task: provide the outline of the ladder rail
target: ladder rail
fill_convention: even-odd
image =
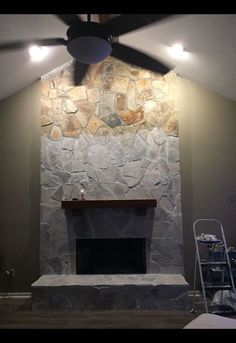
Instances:
[[[201,265],[200,255],[198,245],[196,233],[195,227],[196,221],[194,224],[194,229],[195,247],[196,254],[199,270],[200,279],[201,283],[202,289],[204,301],[204,304],[206,313],[209,313],[208,308],[207,302],[205,289],[203,275]],[[195,281],[196,279],[196,274],[194,277]],[[195,291],[194,293],[194,298],[195,296]],[[195,271],[196,273],[196,268]],[[195,303],[195,300],[194,301]]]
[[[220,222],[221,226],[221,230],[224,244],[225,249],[225,253],[228,265],[229,270],[229,274],[231,281],[232,289],[234,293],[236,293],[235,290],[235,286],[233,276],[231,265],[230,258],[229,260],[228,248],[227,246],[225,237],[223,227],[221,223]]]
[[[191,312],[194,313],[195,311],[195,302],[196,286],[196,279],[197,263],[197,256],[195,251],[194,267],[194,282],[193,297],[193,304]]]
[[[228,252],[228,249],[226,241],[223,227],[222,223],[218,220],[214,218],[200,218],[195,221],[193,225],[193,229],[195,245],[195,253],[194,274],[194,283],[193,304],[193,311],[192,309],[193,313],[195,309],[195,295],[196,279],[196,275],[197,271],[196,264],[198,264],[199,270],[200,279],[202,290],[204,300],[204,304],[206,313],[209,313],[207,301],[205,285],[202,268],[201,258],[199,250],[199,244],[202,243],[198,241],[197,236],[197,224],[200,222],[213,222],[217,223],[220,227],[220,230],[222,238],[224,251],[224,255],[226,260],[226,265],[228,268],[228,273],[230,280],[231,285],[230,288],[235,294],[235,287],[232,270]],[[222,285],[224,281],[225,271],[225,267],[222,267]]]

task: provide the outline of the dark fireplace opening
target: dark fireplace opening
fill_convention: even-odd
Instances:
[[[76,273],[79,274],[142,274],[146,273],[146,242],[145,238],[116,238],[102,239],[76,239]]]

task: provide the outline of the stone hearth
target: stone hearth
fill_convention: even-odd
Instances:
[[[164,274],[143,274],[121,275],[44,275],[39,280],[32,284],[32,290],[33,310],[38,311],[69,311],[92,310],[118,310],[141,309],[189,310],[188,285],[182,276],[174,274],[170,275]]]

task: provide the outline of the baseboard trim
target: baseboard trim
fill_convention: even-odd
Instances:
[[[0,298],[31,298],[32,296],[31,292],[8,292],[10,293],[3,292],[5,293],[0,293]],[[202,297],[202,293],[199,291],[195,291],[195,297]],[[192,291],[188,291],[188,295],[191,297],[193,297],[194,292]]]
[[[0,298],[15,298],[13,299],[20,298],[31,298],[31,292],[8,292],[10,293],[3,292],[5,293],[0,293]]]

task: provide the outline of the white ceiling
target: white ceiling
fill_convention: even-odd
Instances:
[[[119,37],[120,42],[136,48],[174,65],[174,70],[183,77],[198,83],[215,92],[236,101],[236,45],[235,41],[236,33],[236,14],[223,15],[219,14],[205,15],[188,15],[184,14],[171,17],[158,23]],[[64,46],[50,47],[49,56],[42,62],[34,62],[30,60],[27,49],[14,50],[0,53],[0,69],[1,73],[0,90],[0,100],[28,86],[43,75],[71,59],[71,57]],[[0,15],[0,42],[38,38],[62,37],[66,39],[66,33],[67,27],[55,16],[48,14],[29,14],[25,15],[17,14]],[[175,60],[167,54],[167,47],[177,42],[182,42],[189,53],[189,58],[183,61]]]

